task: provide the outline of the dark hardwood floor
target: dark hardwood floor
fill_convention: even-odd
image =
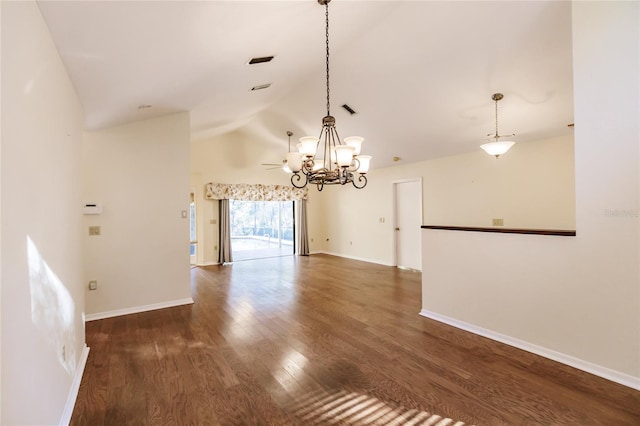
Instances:
[[[421,273],[323,255],[306,257],[289,257],[240,262],[230,265],[192,269],[192,293],[196,304],[86,323],[87,343],[91,349],[72,419],[71,425],[311,425],[315,424],[542,425],[640,425],[640,392],[528,353],[419,316],[421,305]]]

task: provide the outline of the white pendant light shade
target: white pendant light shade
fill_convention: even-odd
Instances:
[[[298,146],[300,153],[304,156],[310,157],[315,155],[316,149],[318,143],[318,139],[312,136],[306,136],[299,139],[300,143]]]
[[[354,155],[359,155],[361,151],[361,146],[364,139],[364,138],[357,136],[350,136],[344,138],[345,143],[349,146],[353,146],[354,148]]]
[[[301,170],[302,164],[302,157],[300,152],[288,152],[286,158],[286,164],[292,173],[293,172],[298,172]]]
[[[493,142],[486,143],[480,146],[485,152],[496,157],[497,159],[501,155],[507,152],[515,143],[514,141],[501,141],[500,138],[504,136],[499,135],[498,128],[498,102],[504,98],[504,94],[500,93],[493,94],[491,99],[495,102],[495,135],[487,135],[496,140]],[[505,136],[507,137],[511,137],[515,136],[515,134]]]
[[[354,154],[354,147],[347,145],[339,145],[334,148],[336,156],[336,161],[339,167],[348,167],[352,163]]]
[[[505,153],[516,143],[512,141],[498,141],[496,142],[487,143],[480,146],[482,149],[489,154],[495,156],[496,158]]]
[[[365,155],[361,155],[363,156],[358,156],[357,158],[360,164],[360,166],[357,171],[359,173],[363,174],[368,172],[370,165],[370,161],[372,157],[373,156]]]

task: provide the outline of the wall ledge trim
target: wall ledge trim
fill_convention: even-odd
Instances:
[[[543,347],[521,340],[484,328],[430,311],[422,309],[419,314],[424,317],[458,328],[532,353],[569,366],[603,378],[620,384],[636,390],[640,390],[640,377],[636,377],[614,370],[568,355]]]
[[[85,322],[132,314],[167,308],[180,306],[194,303],[193,298],[184,298],[186,299],[181,299],[158,303],[128,308],[121,309],[86,315],[85,318]]]
[[[63,426],[68,426],[72,416],[84,371],[89,354],[90,348],[85,344],[79,358],[79,363],[76,369],[69,393],[67,399],[62,415],[59,425]]]
[[[454,226],[446,226],[422,225],[421,229],[444,230],[476,232],[505,233],[510,234],[548,235],[549,236],[576,236],[576,230],[563,230],[541,229],[527,229],[505,228],[470,227]]]

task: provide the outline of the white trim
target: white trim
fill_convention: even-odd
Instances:
[[[462,321],[433,312],[422,309],[419,314],[420,315],[472,333],[518,348],[589,373],[623,385],[636,390],[640,390],[640,377],[633,376],[617,371],[568,355],[521,340],[505,335]]]
[[[121,309],[86,315],[85,320],[86,322],[108,318],[137,313],[161,309],[179,306],[189,304],[193,304],[194,302],[192,298],[181,299],[153,304],[128,308]]]
[[[194,265],[198,267],[205,266],[212,266],[221,264],[218,262],[204,262],[202,263],[197,263]]]
[[[317,252],[312,253],[315,254],[324,254],[334,256],[351,259],[354,260],[362,261],[370,263],[378,264],[386,266],[395,266],[392,264],[387,262],[383,262],[378,260],[371,259],[355,256],[346,255],[332,252],[323,251],[319,251]]]
[[[81,381],[88,357],[90,348],[85,344],[79,359],[79,363],[76,369],[69,393],[67,399],[59,424],[62,426],[68,426],[72,416],[76,401]]]

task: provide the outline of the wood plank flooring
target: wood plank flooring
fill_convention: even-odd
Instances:
[[[331,424],[432,425],[640,425],[640,392],[528,353],[419,316],[421,305],[421,273],[323,255],[306,257],[282,257],[192,269],[192,293],[196,304],[86,323],[87,343],[91,349],[73,415],[71,425],[326,425]]]

